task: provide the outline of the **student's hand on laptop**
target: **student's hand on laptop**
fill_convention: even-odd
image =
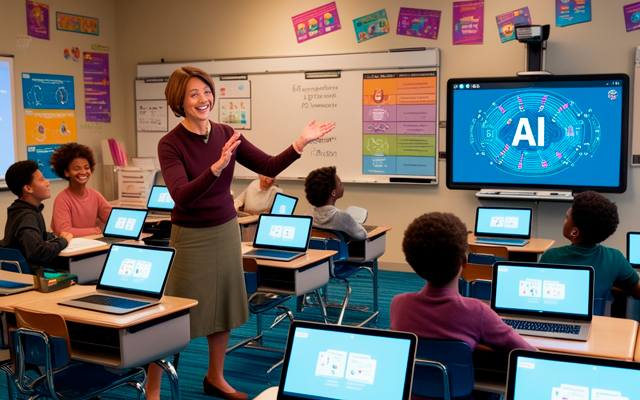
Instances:
[[[70,233],[66,232],[61,232],[59,236],[67,240],[68,243],[70,243],[73,237],[74,236]]]

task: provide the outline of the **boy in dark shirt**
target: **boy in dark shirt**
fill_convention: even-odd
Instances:
[[[42,201],[51,197],[48,181],[38,168],[38,164],[31,160],[15,162],[6,172],[5,181],[10,190],[18,197],[8,209],[8,214],[4,238],[0,243],[0,247],[17,249],[21,251],[32,268],[32,274],[37,269],[48,264],[66,247],[73,237],[70,233],[62,232],[59,237],[46,231],[46,227],[42,212],[43,206]]]

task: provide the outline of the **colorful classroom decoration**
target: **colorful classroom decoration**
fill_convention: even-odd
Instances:
[[[373,38],[379,36],[384,35],[389,33],[389,24],[386,11],[387,10],[383,9],[378,11],[353,20],[355,32],[359,43]]]
[[[85,94],[85,110],[87,122],[111,122],[110,91],[109,68],[109,57],[107,53],[83,52],[83,58],[84,90]]]
[[[292,17],[292,20],[298,43],[321,36],[325,34],[339,30],[341,27],[335,2],[333,2]]]
[[[640,2],[629,4],[623,7],[626,27],[627,32],[635,30],[640,29]]]
[[[516,39],[515,34],[515,27],[521,25],[531,25],[531,19],[528,7],[525,7],[520,9],[501,14],[495,17],[500,37],[502,43]]]
[[[397,28],[397,34],[437,40],[438,36],[441,15],[441,11],[421,9],[407,8],[401,7],[399,14]]]
[[[26,3],[27,28],[27,32],[29,36],[37,38],[49,40],[50,39],[49,18],[49,5],[44,4],[27,0]]]
[[[453,44],[457,45],[483,44],[483,38],[484,3],[484,0],[479,0],[475,1],[453,2]]]
[[[95,18],[64,13],[60,12],[56,12],[56,26],[57,30],[80,33],[95,35],[99,35],[99,20]]]
[[[251,130],[251,81],[247,80],[220,81],[216,86],[219,91],[218,101],[219,111],[219,121],[230,126],[235,129],[242,129]]]
[[[591,0],[556,0],[556,26],[560,27],[591,21]]]

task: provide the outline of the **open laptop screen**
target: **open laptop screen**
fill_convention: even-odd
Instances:
[[[166,186],[153,186],[147,203],[147,209],[154,211],[163,211],[170,212],[173,208],[175,203],[171,197]]]
[[[594,273],[593,268],[586,266],[576,266],[549,264],[505,262],[501,261],[494,264],[493,270],[491,306],[497,313],[515,313],[521,315],[528,315],[541,316],[545,315],[579,319],[587,318],[591,321],[593,299]]]
[[[308,246],[313,219],[311,216],[289,216],[279,215],[261,214],[259,218],[256,234],[253,246],[257,248],[265,248],[287,250],[298,251],[302,252],[306,251]]]
[[[640,268],[640,232],[627,232],[627,258],[630,264],[635,268]]]
[[[510,354],[509,363],[509,368],[506,400],[537,400],[541,399],[562,400],[640,400],[640,391],[637,386],[640,381],[640,364],[624,361],[550,353],[515,350]]]
[[[281,193],[277,193],[275,197],[274,202],[271,208],[270,213],[271,214],[292,215],[295,209],[298,199],[298,198],[290,196],[285,195]]]
[[[133,209],[117,208],[113,207],[103,232],[103,236],[134,239],[138,239],[142,230],[148,211],[146,210]]]
[[[414,334],[382,330],[310,323],[295,321],[290,328],[278,395],[278,399],[291,399],[398,400],[409,399],[417,339]]]
[[[101,274],[97,288],[107,290],[131,294],[135,294],[158,298],[162,297],[163,292],[175,252],[174,248],[121,244],[113,244],[110,249]]]
[[[519,238],[528,239],[531,235],[532,208],[508,208],[486,207],[478,207],[476,217],[475,235],[478,236]]]

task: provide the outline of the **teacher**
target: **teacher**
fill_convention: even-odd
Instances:
[[[266,154],[229,126],[210,122],[209,117],[215,103],[214,84],[209,74],[198,68],[188,66],[177,69],[170,77],[165,92],[168,105],[176,115],[185,118],[176,127],[162,138],[158,145],[158,154],[164,180],[175,203],[171,216],[172,228],[169,246],[176,248],[176,255],[166,288],[167,295],[197,299],[199,304],[191,310],[191,338],[206,336],[209,348],[208,370],[202,384],[206,394],[229,399],[247,399],[247,395],[232,388],[223,377],[224,362],[231,331],[248,321],[248,310],[242,263],[240,231],[230,187],[236,161],[256,173],[268,176],[276,176],[299,158],[306,144],[332,131],[336,125],[332,122],[316,123],[315,119],[304,128],[300,137],[277,157]],[[151,363],[147,387],[149,399],[159,398],[161,368]]]

